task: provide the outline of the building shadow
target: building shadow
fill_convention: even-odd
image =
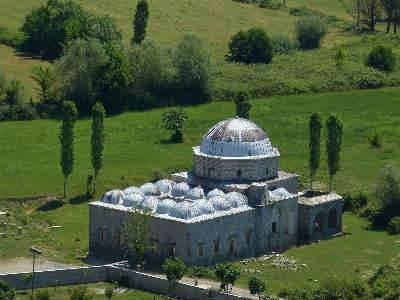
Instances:
[[[37,211],[47,212],[48,211],[55,210],[62,207],[64,204],[64,202],[60,200],[52,200],[38,207],[36,210]]]
[[[77,196],[77,197],[72,198],[69,200],[69,204],[73,205],[77,205],[81,204],[85,202],[87,202],[92,199],[93,199],[93,197],[92,195],[87,193],[87,194]]]

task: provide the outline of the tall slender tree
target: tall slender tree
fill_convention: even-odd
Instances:
[[[339,117],[335,115],[330,115],[326,121],[327,135],[326,147],[327,161],[330,177],[330,192],[332,192],[332,177],[336,174],[340,167],[340,153],[342,149],[343,124]]]
[[[78,113],[74,103],[70,101],[64,101],[62,108],[62,121],[61,128],[59,136],[61,147],[61,156],[60,161],[64,178],[64,192],[63,197],[65,200],[66,194],[66,182],[67,178],[73,171],[74,164],[75,160],[75,153],[74,148],[75,138],[74,127],[77,117]]]
[[[249,112],[252,106],[250,102],[251,96],[250,92],[247,90],[238,90],[235,95],[234,101],[235,101],[236,112],[236,116],[247,119],[249,118]]]
[[[139,0],[137,6],[135,14],[133,23],[134,35],[131,41],[131,44],[139,44],[144,40],[146,33],[147,21],[149,17],[149,9],[148,5],[147,0]]]
[[[94,171],[94,194],[96,191],[96,179],[99,172],[103,165],[103,154],[105,136],[105,132],[104,119],[106,114],[104,109],[101,103],[97,102],[93,107],[92,112],[92,131],[90,144],[91,148],[91,158],[92,164]]]
[[[313,190],[313,180],[317,170],[320,164],[321,148],[321,143],[320,138],[322,127],[322,120],[320,114],[315,112],[310,116],[309,125],[309,130],[310,134],[309,141],[309,146],[310,156],[309,160],[310,176],[310,189]]]

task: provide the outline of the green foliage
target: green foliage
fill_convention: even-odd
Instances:
[[[20,278],[20,279],[24,284],[26,288],[27,283],[32,280],[33,276],[33,273],[24,273],[26,274],[22,274]]]
[[[266,290],[266,283],[262,280],[256,275],[254,275],[254,274],[250,276],[248,280],[248,286],[250,293],[250,294],[254,295],[256,294],[258,295],[260,300],[262,299],[262,295]]]
[[[233,287],[236,280],[240,277],[241,273],[241,271],[239,267],[231,263],[225,262],[224,263],[220,263],[216,264],[214,270],[217,278],[219,279],[221,283],[221,287],[224,291],[226,293],[230,293]],[[229,284],[231,284],[231,288],[229,290]]]
[[[279,10],[283,11],[286,10],[286,7],[284,3],[274,1],[270,0],[261,0],[259,4],[260,8],[264,8],[277,11]]]
[[[19,30],[12,30],[8,28],[4,27],[0,27],[0,43],[14,48],[18,48],[24,43],[26,38],[24,34]]]
[[[370,144],[371,148],[382,148],[383,146],[383,141],[380,135],[379,134],[375,134],[375,135],[370,136],[369,135],[368,140]]]
[[[206,267],[202,266],[193,266],[187,270],[187,275],[190,277],[196,277],[210,279],[217,279],[215,274],[213,271]]]
[[[133,257],[138,264],[144,265],[146,261],[145,260],[145,252],[147,249],[151,249],[151,245],[149,243],[149,239],[152,234],[152,230],[150,226],[150,222],[154,214],[149,208],[144,208],[142,211],[136,208],[132,208],[128,213],[129,221],[124,221],[120,227],[121,232],[127,235],[123,248],[125,255]]]
[[[5,104],[10,105],[10,106],[17,105],[23,101],[24,93],[24,88],[23,84],[20,80],[15,77],[10,81],[5,91]]]
[[[169,288],[172,295],[173,293],[175,288],[178,283],[182,278],[187,270],[186,266],[183,261],[179,258],[177,257],[173,257],[175,258],[166,258],[163,263],[164,273],[166,276],[169,283]]]
[[[39,97],[38,97],[41,102],[46,102],[52,99],[53,95],[51,93],[51,89],[55,81],[55,78],[53,74],[52,70],[50,66],[43,68],[42,65],[38,65],[40,66],[35,66],[32,70],[33,75],[31,75],[31,78],[36,81],[40,88],[35,88],[39,93]]]
[[[374,298],[379,298],[391,300],[399,299],[400,293],[399,289],[400,281],[400,271],[399,266],[395,265],[385,264],[380,266],[369,279],[368,281]]]
[[[130,283],[129,276],[124,273],[120,273],[119,276],[120,276],[119,280],[119,284],[120,286],[129,287],[130,285]]]
[[[310,17],[311,16],[316,16],[323,19],[324,15],[318,11],[313,10],[308,8],[305,6],[301,6],[299,7],[294,7],[290,8],[289,14],[295,16],[301,17],[306,16]]]
[[[390,46],[384,45],[376,45],[371,51],[367,57],[366,61],[366,65],[374,68],[381,71],[390,72],[394,69],[396,62],[396,58],[395,54]]]
[[[90,143],[91,149],[91,158],[92,166],[94,170],[94,194],[96,191],[96,179],[99,172],[103,165],[103,159],[104,141],[106,136],[105,131],[104,120],[106,113],[102,105],[99,102],[94,105],[92,112],[92,131]]]
[[[250,102],[251,96],[251,94],[246,90],[240,90],[236,92],[234,100],[236,109],[236,116],[247,119],[249,118],[249,112],[252,106]]]
[[[285,35],[279,34],[278,35],[272,37],[272,44],[274,45],[274,49],[275,53],[280,55],[285,54],[287,55],[292,54],[299,48],[299,42],[295,39],[293,39]]]
[[[310,116],[309,125],[309,147],[310,155],[309,159],[310,179],[310,189],[313,190],[313,179],[318,169],[320,164],[321,150],[321,143],[320,138],[322,127],[322,119],[319,113],[315,112]]]
[[[322,39],[328,31],[327,25],[320,16],[314,15],[308,15],[300,17],[295,23],[295,35],[300,45],[300,49],[305,50],[310,50],[320,48]]]
[[[105,290],[105,295],[109,300],[113,297],[111,296],[114,296],[114,290],[115,286],[110,284],[107,284]]]
[[[274,48],[271,39],[267,34],[265,30],[261,27],[257,27],[255,28],[251,28],[245,32],[244,31],[240,31],[233,35],[228,45],[229,51],[227,57],[228,61],[237,62],[241,62],[246,64],[250,64],[265,63],[267,64],[271,62],[274,54]]]
[[[347,62],[347,58],[348,56],[346,52],[343,47],[344,46],[340,46],[336,48],[335,53],[334,60],[335,58],[336,66],[340,69],[344,68],[343,67]]]
[[[149,17],[149,9],[148,5],[147,0],[139,0],[136,9],[133,23],[134,35],[131,41],[132,43],[139,44],[144,40],[146,33],[147,21]]]
[[[371,202],[371,195],[368,193],[364,191],[354,191],[352,192],[346,192],[342,194],[343,198],[343,211],[349,211],[353,213],[357,213],[359,212]]]
[[[330,190],[332,193],[332,177],[336,174],[340,167],[340,153],[342,149],[343,128],[343,124],[339,117],[333,114],[328,117],[326,121],[327,135],[326,145],[327,163],[329,171],[330,179]]]
[[[391,218],[388,227],[388,232],[393,235],[395,235],[400,234],[400,216],[396,216]]]
[[[45,288],[39,288],[35,290],[35,294],[34,299],[37,300],[49,300],[50,298],[50,294],[48,288],[44,287]]]
[[[75,159],[75,147],[74,149],[75,139],[74,127],[77,117],[78,113],[74,103],[70,101],[64,101],[62,109],[62,122],[60,130],[59,138],[61,146],[61,155],[60,162],[62,170],[64,177],[64,193],[63,199],[66,195],[66,180],[68,176],[72,173],[74,167]]]
[[[182,128],[184,123],[187,122],[188,118],[186,112],[181,108],[178,110],[173,110],[167,111],[162,114],[162,121],[164,124],[165,129],[168,130],[173,131],[173,133],[171,137],[171,140],[175,142],[180,143],[184,141],[183,139]]]
[[[94,295],[89,292],[87,288],[88,287],[72,287],[74,288],[70,288],[68,292],[69,292],[70,298],[72,300],[89,300],[93,299]]]
[[[15,299],[16,293],[15,294],[15,289],[11,289],[10,286],[9,282],[8,282],[1,280],[0,281],[0,299],[5,300],[11,300]]]

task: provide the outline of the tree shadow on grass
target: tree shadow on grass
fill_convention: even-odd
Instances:
[[[85,202],[87,202],[92,199],[93,199],[93,196],[90,194],[83,194],[85,195],[80,195],[76,197],[72,198],[69,200],[69,204],[73,205],[77,205],[81,204]]]
[[[37,211],[47,212],[48,211],[55,210],[62,207],[64,204],[64,202],[59,200],[52,200],[38,207],[36,210]]]

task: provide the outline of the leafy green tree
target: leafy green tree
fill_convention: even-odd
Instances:
[[[50,298],[50,294],[48,288],[44,287],[45,288],[40,288],[35,290],[35,300],[49,300]]]
[[[193,33],[184,33],[180,42],[177,47],[173,56],[174,60],[173,60],[176,71],[177,90],[180,103],[185,103],[196,104],[206,102],[210,100],[211,86],[213,79],[214,71],[210,52],[204,48],[203,41],[200,37]]]
[[[8,83],[6,73],[2,70],[0,68],[0,98],[2,97],[6,90],[7,84]]]
[[[248,280],[248,287],[250,291],[250,294],[254,295],[257,294],[260,300],[262,299],[262,295],[266,290],[266,283],[260,279],[257,275],[251,275]]]
[[[74,126],[77,118],[78,112],[76,108],[74,103],[70,101],[64,101],[62,108],[62,124],[60,130],[59,138],[61,146],[61,156],[60,161],[64,178],[64,192],[63,197],[65,200],[66,194],[66,182],[67,178],[73,171],[75,159],[75,148],[74,150],[75,139]]]
[[[145,252],[147,249],[151,249],[151,245],[149,243],[149,239],[152,234],[152,230],[150,226],[150,222],[154,214],[149,208],[145,208],[144,210],[140,210],[136,208],[132,208],[129,213],[129,221],[124,221],[120,227],[120,231],[127,235],[126,243],[125,241],[123,248],[126,255],[132,256],[138,264],[144,265],[146,261],[145,260]]]
[[[27,283],[31,281],[33,277],[33,273],[25,273],[23,274],[22,274],[20,278],[21,282],[23,282],[25,287],[26,287]]]
[[[240,277],[241,273],[241,272],[240,268],[235,265],[231,263],[225,262],[217,264],[215,264],[214,270],[217,277],[221,282],[221,287],[226,293],[230,293],[233,287],[236,280]],[[229,290],[229,284],[231,284],[231,288]]]
[[[330,177],[330,190],[332,193],[332,177],[336,174],[340,167],[340,153],[342,149],[343,124],[339,117],[335,115],[330,115],[326,121],[327,134],[326,147],[327,161]]]
[[[272,42],[274,47],[274,51],[275,53],[280,55],[284,54],[288,55],[293,53],[298,50],[299,46],[299,42],[297,40],[285,35],[279,34],[277,35],[272,37]]]
[[[5,300],[11,300],[15,299],[16,293],[15,294],[15,289],[11,289],[10,286],[9,282],[8,282],[1,280],[0,281],[0,299]]]
[[[183,125],[188,119],[186,112],[181,108],[178,110],[173,110],[167,111],[162,114],[162,120],[164,124],[166,130],[174,131],[171,137],[171,140],[175,142],[183,142],[183,138],[182,129]]]
[[[13,106],[17,105],[23,101],[25,89],[23,85],[22,81],[15,77],[10,81],[5,91],[5,104],[12,106]]]
[[[342,69],[342,68],[347,62],[347,58],[348,56],[346,52],[342,46],[340,46],[336,48],[335,53],[334,60],[335,58],[336,66],[339,68],[337,69]]]
[[[295,23],[295,35],[300,45],[300,49],[304,50],[308,50],[320,48],[322,39],[328,31],[327,26],[325,22],[321,17],[314,15],[308,16],[303,16],[298,19]]]
[[[91,146],[91,158],[92,164],[94,171],[94,194],[96,191],[96,182],[97,176],[99,172],[103,165],[103,153],[105,136],[106,136],[105,132],[104,119],[106,114],[104,109],[101,103],[97,102],[94,106],[92,112],[92,131],[90,144]]]
[[[59,60],[55,61],[54,72],[57,79],[57,86],[60,92],[60,96],[62,100],[69,100],[75,103],[80,113],[85,114],[89,114],[93,106],[97,101],[100,93],[98,83],[102,69],[107,65],[109,59],[103,46],[97,39],[77,39],[68,44]]]
[[[228,45],[229,51],[227,58],[229,61],[238,62],[242,62],[247,64],[264,63],[271,63],[274,53],[274,47],[270,38],[262,27],[257,27],[255,28],[251,28],[246,32],[240,31],[233,36],[232,37]]]
[[[51,93],[51,89],[55,81],[55,78],[53,74],[52,70],[50,66],[48,66],[44,68],[40,65],[35,67],[32,70],[33,75],[31,75],[31,78],[36,81],[40,88],[35,88],[39,93],[39,99],[41,102],[45,102],[52,98]]]
[[[173,295],[175,288],[179,281],[180,280],[181,280],[187,269],[186,265],[184,263],[180,258],[176,257],[172,258],[167,258],[165,259],[163,264],[164,272],[166,276],[169,283],[169,290],[171,295]]]
[[[68,290],[68,291],[71,300],[92,300],[94,296],[94,295],[89,292],[87,287],[73,287]]]
[[[234,101],[235,101],[236,112],[236,116],[247,119],[249,118],[249,112],[252,106],[250,102],[251,96],[250,92],[247,90],[240,90],[236,92]]]
[[[313,179],[320,164],[321,148],[321,143],[320,138],[322,127],[322,119],[319,113],[315,112],[310,116],[309,125],[309,133],[310,131],[309,144],[310,156],[309,160],[310,176],[310,189],[313,190]]]
[[[381,71],[391,72],[394,68],[396,63],[396,58],[395,54],[390,46],[382,45],[376,45],[372,50],[367,57],[366,61],[366,65],[372,67]]]
[[[114,296],[114,291],[115,285],[107,284],[106,288],[105,289],[105,295],[109,300],[113,297],[111,296]]]
[[[134,35],[131,41],[131,43],[140,44],[144,39],[146,35],[146,31],[147,23],[149,16],[149,9],[148,5],[147,0],[139,0],[137,6],[136,11],[134,17],[133,25],[134,31]]]

